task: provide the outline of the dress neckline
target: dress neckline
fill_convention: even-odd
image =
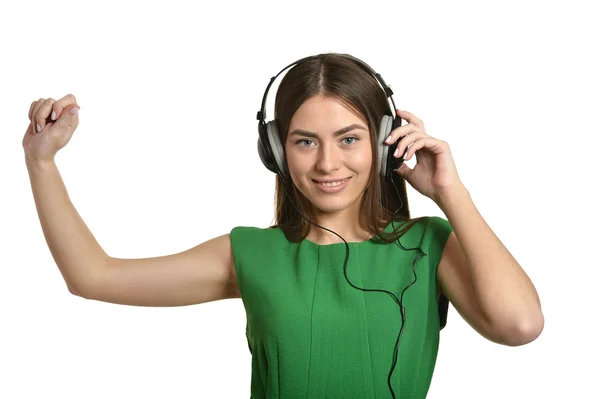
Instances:
[[[326,247],[330,247],[342,245],[345,245],[344,241],[340,242],[333,243],[327,244],[319,244],[312,241],[306,238],[302,240],[310,245],[319,248]],[[360,241],[347,241],[348,245],[351,246],[357,246],[357,245],[375,241],[375,237],[366,240]]]
[[[306,242],[310,246],[316,248],[334,248],[338,246],[345,246],[345,243],[343,241],[341,242],[326,244],[319,244],[312,241],[306,238],[305,238],[299,243]],[[347,241],[348,245],[354,247],[361,245],[365,245],[371,243],[375,243],[378,241],[377,237],[372,237],[368,239],[361,241]],[[390,222],[384,230],[384,231],[388,232],[392,232],[393,230],[392,222]],[[397,227],[403,224],[405,222],[398,221],[394,221],[394,225]]]

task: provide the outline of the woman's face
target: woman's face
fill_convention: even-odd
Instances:
[[[310,98],[301,105],[291,119],[285,146],[286,156],[291,177],[296,186],[317,210],[324,212],[336,212],[351,208],[357,212],[369,178],[372,159],[372,153],[368,125],[339,101],[330,97],[316,96]],[[318,183],[323,180],[336,182],[327,184]]]

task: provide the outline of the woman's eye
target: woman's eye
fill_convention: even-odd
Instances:
[[[296,142],[297,145],[301,145],[303,147],[310,147],[312,142],[312,140],[308,139],[302,139],[297,141]],[[354,144],[356,140],[359,140],[355,137],[347,137],[341,140],[347,145],[351,145]],[[346,141],[348,140],[353,140],[350,142]]]
[[[298,144],[309,142],[313,142],[311,140],[305,139],[301,139],[303,140],[299,140],[295,143]],[[307,146],[303,145],[301,146],[305,146],[305,147]]]

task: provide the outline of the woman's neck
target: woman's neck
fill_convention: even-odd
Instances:
[[[314,223],[332,231],[336,233],[340,236],[347,242],[360,242],[368,240],[373,237],[371,234],[360,227],[358,221],[352,221],[355,223],[351,223],[346,219],[334,220],[315,221]],[[320,245],[327,245],[337,243],[343,243],[342,239],[332,232],[311,224],[309,233],[306,238],[307,240]]]

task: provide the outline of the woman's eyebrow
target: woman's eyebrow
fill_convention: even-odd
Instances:
[[[356,129],[366,130],[364,127],[358,124],[352,124],[341,129],[333,133],[333,138],[343,134]],[[288,135],[291,136],[296,135],[314,138],[318,138],[318,134],[308,131],[301,129],[295,129]]]

